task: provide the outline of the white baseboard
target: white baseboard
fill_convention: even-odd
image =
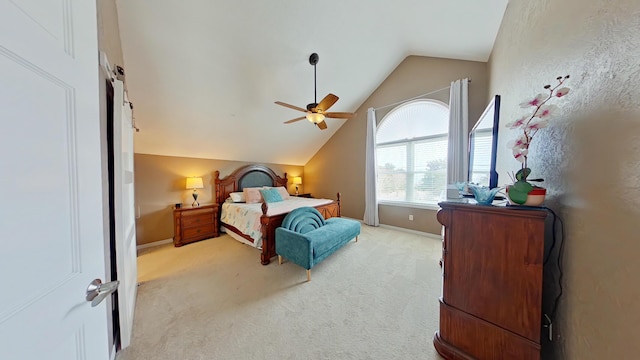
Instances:
[[[161,240],[145,244],[139,245],[135,248],[138,250],[144,249],[146,248],[158,246],[170,243],[174,242],[172,241],[174,240],[170,238],[170,239]]]
[[[388,225],[382,224],[378,226],[385,228],[387,228],[399,231],[406,232],[414,234],[431,238],[438,240],[442,240],[442,236],[434,234],[405,228]]]
[[[406,232],[418,235],[432,238],[438,240],[442,240],[442,236],[434,234],[415,230],[398,227],[390,225],[380,224],[379,227],[392,229],[395,230],[399,231]],[[346,217],[342,216],[344,218],[346,218],[358,221],[363,224],[365,224],[363,220]]]

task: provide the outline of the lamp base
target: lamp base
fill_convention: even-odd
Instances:
[[[296,188],[295,195],[298,196],[299,195],[298,186],[296,186]]]
[[[192,195],[194,199],[194,202],[192,203],[192,207],[196,207],[200,205],[197,201],[198,195],[198,194],[194,192]]]

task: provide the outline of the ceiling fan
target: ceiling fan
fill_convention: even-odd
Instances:
[[[279,105],[306,113],[306,115],[283,122],[284,124],[288,124],[305,119],[305,118],[322,130],[328,128],[324,118],[348,119],[357,115],[355,113],[343,112],[329,112],[327,111],[332,105],[336,103],[339,98],[335,95],[330,93],[323,98],[320,103],[317,103],[316,72],[316,64],[318,63],[319,57],[317,53],[312,53],[309,58],[309,62],[314,68],[314,102],[306,105],[306,109],[302,108],[282,102],[278,101],[274,103]]]

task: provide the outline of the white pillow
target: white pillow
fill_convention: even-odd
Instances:
[[[286,200],[290,198],[290,195],[287,190],[284,186],[281,186],[276,188],[280,194],[283,200]]]
[[[245,202],[245,197],[243,192],[233,192],[229,194],[233,202]]]

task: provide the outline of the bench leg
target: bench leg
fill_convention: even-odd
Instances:
[[[279,265],[282,265],[282,256],[280,255],[278,255],[278,259]]]
[[[307,281],[308,283],[311,279],[311,273],[309,268],[307,271],[306,269],[307,277]]]

